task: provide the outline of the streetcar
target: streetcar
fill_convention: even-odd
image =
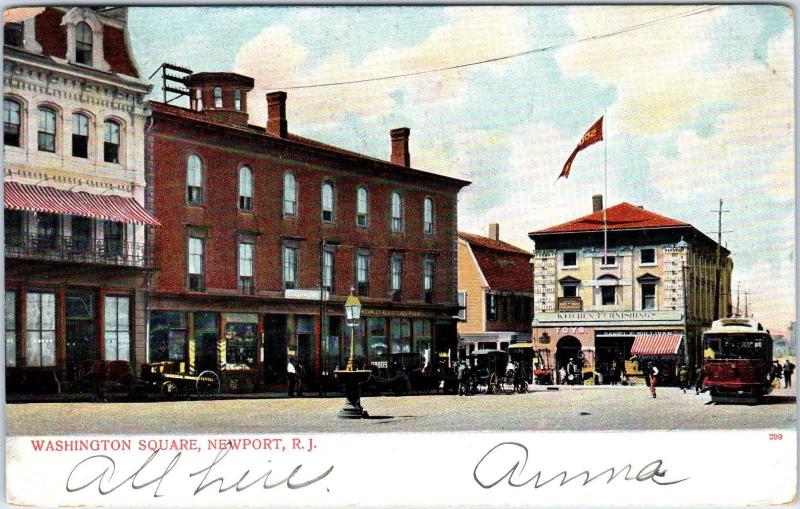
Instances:
[[[734,317],[714,321],[711,328],[703,333],[703,357],[704,388],[710,392],[712,402],[728,402],[757,403],[772,390],[772,339],[768,330],[754,319]]]

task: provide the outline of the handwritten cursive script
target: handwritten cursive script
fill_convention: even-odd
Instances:
[[[88,456],[76,464],[71,471],[66,482],[66,491],[71,493],[80,491],[95,485],[100,495],[109,495],[124,486],[137,491],[154,485],[153,498],[163,497],[167,486],[164,482],[168,476],[172,478],[176,477],[175,470],[182,456],[181,451],[174,454],[165,465],[157,465],[154,461],[161,451],[156,449],[137,469],[121,480],[115,479],[117,464],[111,456],[102,454]],[[194,495],[218,484],[217,493],[225,493],[231,491],[240,492],[257,485],[266,490],[283,486],[292,490],[301,489],[317,483],[328,476],[333,470],[333,465],[317,475],[299,479],[303,464],[291,467],[288,475],[277,474],[274,467],[268,469],[259,475],[251,473],[251,469],[240,470],[233,474],[225,471],[225,467],[220,465],[230,450],[220,450],[209,465],[189,474],[188,477],[202,476],[194,491]],[[280,480],[270,480],[276,476]],[[231,480],[226,479],[227,474]]]
[[[564,470],[548,478],[541,469],[533,474],[526,473],[529,455],[527,447],[519,442],[503,442],[494,446],[478,461],[473,472],[473,478],[478,485],[485,489],[493,488],[506,479],[509,486],[517,488],[532,484],[532,488],[541,488],[559,479],[561,481],[554,486],[563,486],[571,482],[582,479],[582,487],[603,478],[608,485],[616,479],[641,482],[651,481],[656,484],[662,486],[677,484],[689,479],[666,480],[667,471],[663,466],[663,460],[657,459],[645,465],[634,476],[632,463],[619,468],[611,467],[594,474],[587,469],[573,475]]]

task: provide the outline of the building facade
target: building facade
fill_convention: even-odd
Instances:
[[[601,196],[594,196],[593,213],[563,224],[530,233],[530,238],[535,242],[534,259],[534,284],[535,302],[533,332],[536,348],[546,353],[557,370],[574,359],[582,358],[586,375],[600,373],[599,380],[606,379],[633,357],[660,363],[669,376],[678,364],[683,363],[692,368],[702,359],[700,334],[716,317],[730,314],[730,284],[733,265],[727,249],[720,248],[720,295],[718,313],[714,312],[717,244],[690,224],[653,213],[626,202],[606,209],[608,252],[604,248],[604,223]]]
[[[6,369],[9,391],[59,391],[61,382],[80,377],[96,360],[142,362],[144,351],[136,351],[133,344],[145,342],[144,288],[149,261],[145,245],[145,228],[158,222],[142,208],[145,192],[144,161],[144,98],[150,88],[141,78],[128,44],[125,8],[82,7],[68,8],[47,7],[28,17],[4,23],[4,176]]]
[[[157,270],[150,295],[148,361],[182,363],[185,371],[195,373],[209,368],[220,372],[228,390],[278,389],[286,383],[287,359],[295,359],[302,364],[311,387],[333,383],[333,370],[346,364],[350,351],[350,329],[345,325],[343,302],[352,289],[362,302],[362,321],[355,331],[355,354],[360,364],[386,365],[393,353],[416,353],[433,365],[455,356],[458,305],[456,291],[457,194],[468,183],[410,168],[408,129],[391,130],[391,161],[377,160],[289,133],[285,92],[268,93],[268,119],[266,129],[248,124],[247,93],[254,86],[251,78],[230,73],[195,73],[184,78],[191,105],[187,108],[152,102],[153,121],[147,137],[148,180],[153,184],[152,204],[162,225],[155,234],[155,263]]]
[[[533,277],[531,263],[531,253],[499,240],[499,225],[494,223],[489,226],[489,237],[459,232],[458,253],[458,286],[459,296],[465,308],[461,313],[462,320],[458,325],[460,348],[466,356],[476,349],[499,349],[506,350],[512,342],[530,342],[533,298]]]

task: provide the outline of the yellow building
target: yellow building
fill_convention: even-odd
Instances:
[[[594,196],[592,214],[529,234],[534,243],[534,290],[535,298],[533,328],[535,347],[547,355],[557,370],[574,359],[582,359],[587,379],[594,373],[594,380],[606,382],[618,376],[631,358],[659,363],[669,379],[678,364],[687,364],[691,371],[701,357],[700,332],[716,318],[730,313],[730,284],[733,265],[727,249],[720,247],[720,285],[718,310],[714,311],[717,258],[717,243],[689,224],[654,213],[626,202],[606,209],[608,250],[604,249],[604,223],[601,196]]]

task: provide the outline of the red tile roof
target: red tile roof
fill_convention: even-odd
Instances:
[[[690,227],[690,224],[651,212],[626,202],[624,202],[606,209],[607,222],[609,230],[643,229],[654,228],[683,227]],[[533,232],[530,235],[595,231],[604,229],[603,210],[564,223]]]
[[[476,260],[483,275],[492,290],[499,291],[533,292],[533,279],[532,268],[530,264],[531,253],[510,244],[501,241],[463,232],[458,232],[459,238],[469,243]]]

